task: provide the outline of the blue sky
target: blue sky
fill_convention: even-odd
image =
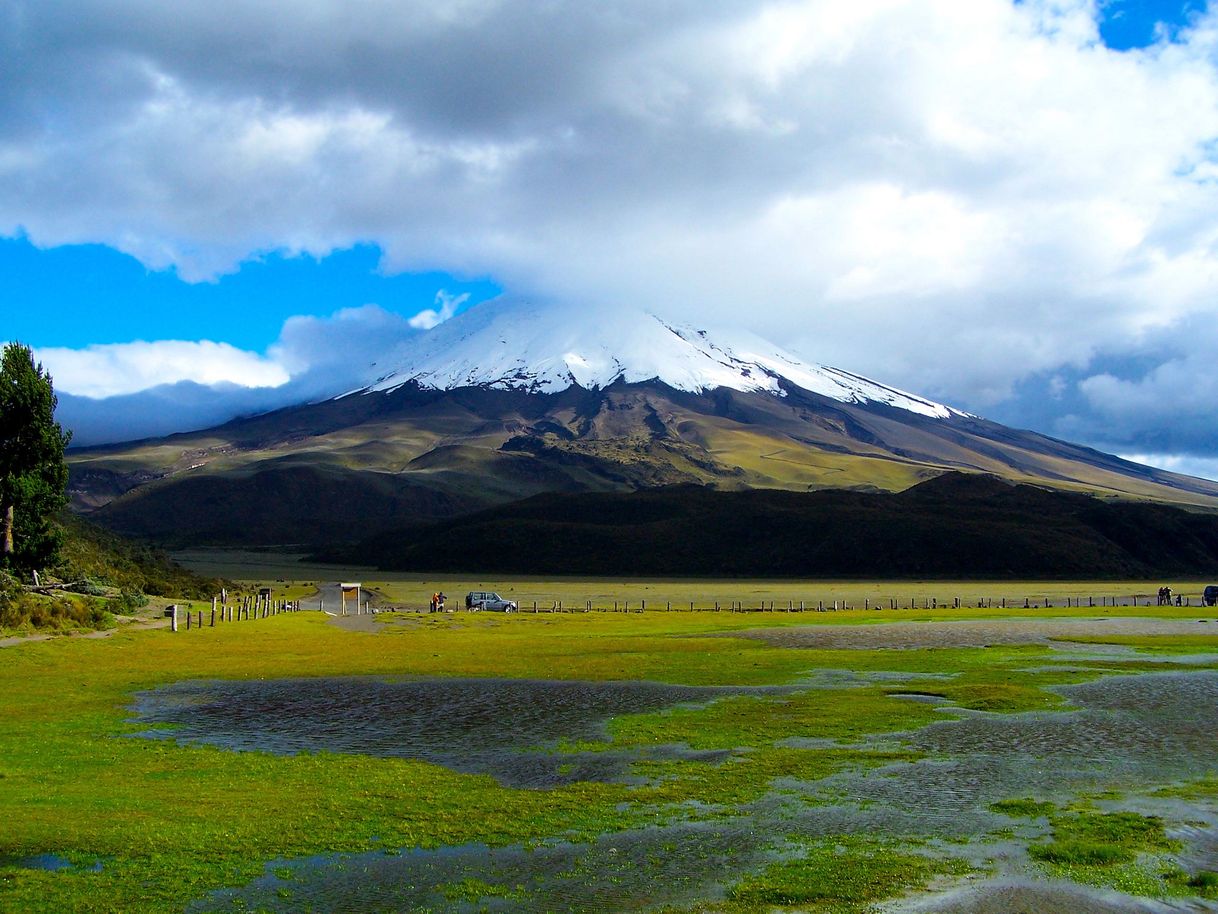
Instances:
[[[374,303],[408,317],[434,305],[436,294],[443,290],[454,296],[468,294],[466,306],[498,295],[501,290],[488,279],[468,281],[440,272],[386,274],[380,270],[381,251],[374,245],[362,245],[320,257],[273,253],[242,263],[236,271],[205,282],[185,283],[174,269],[151,271],[131,256],[99,244],[37,248],[26,236],[0,239],[0,295],[13,307],[6,317],[5,335],[35,347],[78,347],[143,340],[222,340],[244,349],[264,350],[277,339],[285,321],[295,315],[327,315],[339,310]]]
[[[1208,3],[1203,0],[1126,0],[1110,0],[1101,5],[1100,34],[1106,45],[1119,50],[1144,47],[1151,44],[1156,38],[1156,29],[1162,27],[1172,32],[1187,24],[1194,15],[1205,12]]]
[[[290,21],[271,0],[239,3],[77,0],[60,5],[14,0],[0,8],[0,337],[31,343],[52,370],[74,423],[96,418],[81,439],[147,432],[150,407],[140,393],[158,387],[162,431],[350,383],[328,353],[352,346],[346,366],[500,292],[611,312],[623,302],[680,319],[743,325],[812,361],[838,365],[994,418],[1198,474],[1218,475],[1218,390],[1209,353],[1218,350],[1218,68],[1218,19],[1201,0],[685,0],[540,6],[519,0],[356,3],[304,0]]]

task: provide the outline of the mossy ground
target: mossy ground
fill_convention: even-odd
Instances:
[[[1055,657],[1048,646],[920,650],[816,650],[776,648],[759,641],[716,636],[759,623],[758,618],[729,614],[610,614],[420,617],[377,634],[339,631],[316,613],[301,613],[189,632],[120,631],[105,640],[60,639],[4,649],[0,657],[0,861],[0,911],[175,911],[217,887],[245,884],[273,860],[325,853],[483,843],[494,845],[586,838],[680,815],[740,815],[777,781],[813,782],[848,769],[867,769],[914,757],[899,747],[878,749],[865,738],[917,728],[938,717],[932,707],[891,695],[892,688],[868,684],[722,699],[707,706],[619,718],[610,727],[620,744],[683,743],[693,748],[732,750],[725,762],[673,761],[641,763],[642,784],[578,783],[544,791],[507,789],[486,776],[464,775],[418,761],[320,753],[284,757],[133,738],[128,709],[134,692],[185,679],[352,675],[424,675],[646,680],[705,685],[787,685],[810,682],[819,670],[906,673],[913,686],[946,695],[962,706],[1002,712],[1054,708],[1061,700],[1044,686],[1101,675],[1101,669],[1032,673]],[[732,891],[732,909],[753,911],[794,898],[811,910],[841,910],[921,884],[960,865],[915,847],[882,847],[843,838],[804,844],[768,869],[745,876]],[[42,853],[60,854],[79,867],[55,872],[25,868],[12,862]],[[517,890],[473,882],[453,884],[455,898],[481,898]],[[867,615],[839,613],[834,622],[863,621]],[[1185,874],[1199,881],[1192,894],[1206,893],[1203,874]],[[801,623],[774,613],[763,622]],[[1079,816],[1052,829],[1079,828]],[[768,836],[782,852],[784,835]]]

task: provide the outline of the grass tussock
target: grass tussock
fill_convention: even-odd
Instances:
[[[869,903],[896,896],[909,889],[926,885],[935,877],[947,874],[958,875],[968,870],[967,866],[957,861],[931,858],[907,851],[899,845],[862,838],[844,837],[811,843],[803,847],[801,856],[772,865],[760,874],[741,881],[730,891],[729,898],[743,910],[767,910],[773,906],[800,906],[800,910],[841,914],[864,910]]]
[[[1030,798],[1019,798],[1001,801],[991,804],[989,808],[993,811],[1014,818],[1026,818],[1033,819],[1051,816],[1057,809],[1056,805],[1048,801],[1040,801]]]
[[[1139,853],[1172,851],[1178,848],[1179,844],[1166,836],[1162,819],[1123,811],[1106,813],[1089,812],[1053,817],[1052,839],[1049,843],[1029,846],[1029,854],[1036,860],[1062,866],[1106,866],[1134,861]]]

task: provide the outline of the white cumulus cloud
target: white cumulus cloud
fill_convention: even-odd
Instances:
[[[75,445],[89,445],[165,434],[211,426],[232,418],[331,397],[369,384],[392,367],[379,362],[398,345],[420,332],[411,320],[374,305],[343,309],[328,317],[297,316],[286,320],[278,338],[263,355],[212,342],[159,341],[89,346],[83,349],[39,348],[34,353],[51,375],[60,401],[57,416],[61,424],[73,431]],[[438,299],[446,320],[465,298],[443,292]]]
[[[188,381],[210,386],[224,384],[249,388],[278,387],[288,382],[290,376],[283,366],[258,354],[244,351],[225,343],[165,340],[165,341],[94,345],[79,350],[53,347],[37,349],[35,355],[52,375],[57,390],[85,397],[104,398],[137,392],[156,386]]]

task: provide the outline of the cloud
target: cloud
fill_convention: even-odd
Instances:
[[[332,395],[369,384],[385,371],[378,361],[398,344],[418,334],[414,320],[387,311],[377,305],[371,304],[356,308],[343,309],[329,317],[295,316],[286,321],[278,339],[268,350],[269,356],[291,374],[292,384],[288,393],[303,400]]]
[[[1120,455],[1125,459],[1146,465],[1155,466],[1177,473],[1212,480],[1218,479],[1218,458],[1199,458],[1160,453],[1126,453]]]
[[[1107,382],[1105,365],[1143,358],[1148,337],[1170,338],[1169,352],[1188,350],[1189,328],[1214,317],[1218,275],[1218,9],[1143,51],[1113,52],[1098,39],[1096,0],[689,0],[538,5],[517,0],[301,2],[289,18],[270,0],[106,0],[56,4],[7,0],[0,16],[0,232],[23,228],[40,245],[97,240],[204,281],[267,249],[325,253],[361,240],[382,245],[388,270],[419,268],[490,274],[514,294],[607,309],[624,302],[684,319],[743,323],[814,360],[837,364],[982,412],[1040,408],[1014,402],[1040,376],[1087,382],[1076,429],[1140,419],[1118,402],[1142,399],[1170,413],[1176,373],[1204,369],[1191,360]]]
[[[453,296],[444,290],[439,290],[436,295],[435,300],[440,309],[426,309],[421,311],[409,320],[410,326],[420,330],[432,329],[450,318],[455,314],[457,309],[469,299],[469,293]]]
[[[58,391],[57,420],[64,429],[72,432],[72,446],[80,447],[161,436],[215,426],[238,416],[258,414],[285,404],[273,388],[247,388],[231,385],[203,386],[187,380],[137,392],[98,399]]]
[[[1218,327],[1209,322],[1193,320],[1146,334],[1136,357],[1111,362],[1105,370],[1085,374],[1076,381],[1081,400],[1074,411],[1058,420],[1061,426],[1116,447],[1194,456],[1218,455],[1218,426],[1215,422],[1215,406],[1218,402],[1218,373],[1214,372],[1215,355],[1218,351]]]
[[[137,392],[155,386],[189,380],[205,385],[231,384],[246,387],[278,387],[289,381],[289,374],[281,365],[250,352],[240,350],[226,343],[173,341],[137,342],[121,344],[92,345],[82,350],[50,347],[37,349],[36,355],[50,373],[58,390],[93,398],[105,398]]]
[[[161,341],[91,346],[81,350],[58,348],[37,349],[35,355],[51,374],[59,398],[58,421],[73,432],[73,444],[85,446],[204,428],[241,416],[334,396],[369,384],[388,369],[376,361],[419,332],[411,321],[372,304],[343,310],[327,318],[296,316],[286,321],[276,342],[263,355],[212,342]],[[446,320],[466,296],[439,295]]]

